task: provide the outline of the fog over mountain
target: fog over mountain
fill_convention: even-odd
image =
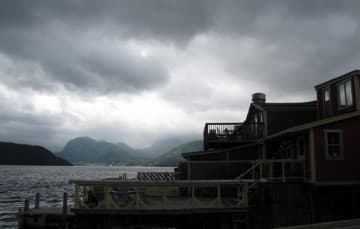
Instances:
[[[265,92],[269,101],[304,101],[315,99],[313,85],[360,67],[360,54],[357,49],[360,38],[360,1],[354,0],[343,1],[333,0],[322,1],[314,0],[293,1],[283,0],[266,1],[202,0],[149,0],[145,1],[133,0],[115,1],[65,0],[59,1],[37,0],[3,0],[0,9],[0,141],[42,145],[58,153],[68,141],[79,136],[91,136],[95,139],[110,142],[125,142],[132,148],[145,148],[164,139],[179,136],[196,136],[191,139],[201,139],[204,123],[208,121],[243,121],[253,92]]]
[[[100,164],[123,165],[145,165],[168,166],[176,166],[177,162],[181,161],[182,159],[181,153],[186,152],[200,150],[202,149],[202,141],[195,141],[182,137],[165,139],[157,142],[151,146],[143,149],[133,149],[125,143],[114,143],[103,141],[98,141],[88,137],[78,137],[67,142],[62,151],[56,155],[76,164]]]

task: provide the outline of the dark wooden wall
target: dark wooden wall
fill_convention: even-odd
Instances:
[[[324,126],[318,127],[314,129],[315,154],[316,166],[316,175],[317,181],[324,181],[328,182],[337,181],[360,181],[360,136],[358,132],[360,129],[360,117],[354,117],[356,118],[347,119],[340,122],[329,124]],[[343,160],[326,160],[325,135],[325,130],[342,130],[343,142]]]

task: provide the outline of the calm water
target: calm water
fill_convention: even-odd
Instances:
[[[0,165],[0,228],[17,228],[16,214],[19,208],[23,207],[25,198],[30,198],[30,207],[34,206],[35,193],[39,192],[41,196],[40,199],[40,206],[61,206],[63,193],[64,191],[68,192],[69,198],[69,204],[73,205],[73,186],[68,183],[69,179],[89,179],[113,177],[117,177],[123,173],[127,173],[127,178],[135,178],[137,171],[172,171],[173,168],[152,167],[98,166],[8,166]]]

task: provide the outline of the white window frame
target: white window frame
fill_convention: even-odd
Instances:
[[[342,130],[336,129],[329,129],[324,131],[325,137],[325,156],[326,160],[342,160],[344,159],[343,144],[343,134]],[[339,153],[339,157],[335,158],[329,156],[328,147],[329,147],[328,138],[328,134],[331,133],[338,133],[339,135]]]
[[[354,100],[352,83],[352,79],[347,79],[342,81],[337,84],[337,90],[338,104],[338,108],[339,110],[350,107],[351,106],[354,104]],[[351,101],[351,105],[349,102],[347,96],[347,94],[346,85],[348,81],[350,84]],[[340,88],[343,84],[344,89],[344,93],[345,105],[341,105],[341,99]]]

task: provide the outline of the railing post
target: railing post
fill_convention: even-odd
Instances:
[[[106,209],[110,208],[110,188],[108,186],[104,186],[105,202],[105,207]]]
[[[63,223],[65,226],[66,221],[67,211],[67,192],[64,192],[63,195],[63,207],[62,211],[63,219]]]
[[[217,188],[217,207],[220,208],[221,206],[221,187],[218,183]]]
[[[302,160],[301,163],[303,171],[303,179],[305,182],[306,178],[306,173],[305,160]]]
[[[273,175],[274,177],[273,172],[273,161],[271,160],[269,164],[269,179],[273,180]]]
[[[282,163],[282,182],[285,182],[286,181],[285,174],[285,162],[283,159],[281,163]]]
[[[259,169],[260,171],[259,170],[260,173],[259,175],[261,180],[263,177],[263,160],[259,160]]]
[[[193,183],[191,188],[192,192],[191,190],[192,198],[192,208],[196,207],[195,206],[195,187]]]
[[[187,161],[187,176],[188,180],[191,180],[191,168],[190,161]]]
[[[163,208],[166,209],[167,207],[167,196],[166,195],[167,187],[164,187],[163,190],[163,194],[162,192],[163,196]]]
[[[252,178],[254,181],[255,177],[255,167],[254,167],[256,163],[255,161],[253,164],[252,162],[252,168],[253,166],[252,173]]]
[[[40,200],[40,194],[38,193],[36,193],[35,198],[35,209],[39,209],[40,203],[39,204]]]
[[[136,208],[139,208],[140,204],[140,202],[139,189],[140,188],[136,187]]]
[[[242,187],[243,187],[243,198],[242,196],[243,200],[244,207],[248,207],[248,187],[247,183],[244,183]]]
[[[28,198],[26,198],[24,202],[24,212],[28,211],[30,207],[30,203]]]
[[[203,139],[204,137],[204,143],[203,144],[204,150],[207,150],[207,146],[208,134],[208,125],[209,124],[205,123],[204,131],[203,135],[204,133]]]
[[[75,202],[74,205],[75,208],[79,208],[80,206],[79,190],[79,185],[77,184],[75,184],[75,194],[74,199],[75,197],[74,202]]]

